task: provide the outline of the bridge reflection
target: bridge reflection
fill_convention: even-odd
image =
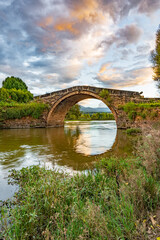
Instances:
[[[62,166],[60,167],[66,166],[74,170],[84,170],[92,167],[93,163],[104,157],[117,156],[124,156],[132,153],[132,139],[126,135],[126,133],[121,130],[117,130],[115,124],[111,123],[108,128],[101,123],[98,124],[93,126],[82,125],[80,126],[67,126],[63,128],[31,129],[26,129],[2,130],[0,138],[1,151],[0,156],[0,169],[20,168],[22,167],[45,162],[53,167],[56,165]]]

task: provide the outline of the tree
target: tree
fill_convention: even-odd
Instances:
[[[66,115],[66,119],[71,120],[78,120],[78,118],[79,118],[81,114],[80,110],[80,106],[77,104],[73,106],[72,106],[69,111]]]
[[[17,78],[13,76],[9,77],[7,77],[2,83],[2,87],[8,89],[15,89],[20,90],[18,89],[24,90],[28,90],[28,88],[24,82],[19,78]]]
[[[156,82],[157,80],[158,86],[159,89],[160,87],[160,24],[156,34],[156,39],[155,48],[151,53],[151,61],[153,65],[153,71],[154,73],[153,78]]]

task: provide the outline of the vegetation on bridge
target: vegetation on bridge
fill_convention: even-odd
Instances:
[[[103,98],[109,103],[113,102],[112,101],[112,99],[108,91],[109,90],[103,89],[99,94],[99,96]]]
[[[13,201],[7,203],[8,207],[4,205],[1,210],[1,217],[0,221],[2,228],[0,233],[2,239],[10,239],[14,240],[19,239],[112,239],[126,239],[130,240],[137,239],[155,239],[158,234],[159,225],[158,224],[158,207],[160,207],[160,144],[159,140],[160,136],[160,131],[147,129],[148,132],[143,132],[142,136],[143,140],[138,148],[138,154],[134,158],[118,159],[113,157],[110,159],[102,159],[94,171],[70,177],[65,174],[35,166],[12,172],[11,176],[19,186],[19,192],[15,194]]]
[[[154,102],[142,103],[137,103],[131,102],[124,104],[126,105],[120,106],[119,105],[119,109],[120,109],[124,110],[127,114],[130,120],[135,120],[137,116],[138,117],[141,117],[143,119],[148,119],[148,118],[152,120],[158,117],[160,110],[160,101],[155,101],[157,102],[152,101]]]

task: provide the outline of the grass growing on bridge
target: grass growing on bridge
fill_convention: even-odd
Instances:
[[[1,237],[14,240],[23,239],[99,239],[126,239],[130,240],[137,239],[147,239],[146,234],[157,234],[159,224],[157,219],[149,218],[157,214],[154,213],[160,205],[160,174],[159,170],[160,164],[160,131],[152,130],[142,135],[143,141],[137,151],[138,156],[133,159],[102,159],[93,172],[89,172],[87,175],[83,174],[70,177],[65,174],[42,168],[36,166],[24,168],[20,171],[13,171],[12,177],[16,183],[20,186],[19,191],[15,196],[15,200],[13,201],[14,207],[8,208],[2,206],[1,213],[1,224],[3,227],[1,230]],[[7,225],[7,217],[9,221]],[[150,239],[154,239],[152,235]]]
[[[153,119],[157,117],[158,115],[158,109],[160,109],[160,101],[156,101],[158,102],[141,103],[138,103],[130,102],[118,108],[124,110],[127,114],[129,118],[129,119],[133,120],[138,116],[139,116],[143,119],[147,118],[148,116],[151,119]]]
[[[2,102],[1,100],[0,105],[0,119],[1,121],[11,119],[19,119],[23,117],[30,116],[37,119],[41,116],[44,111],[48,109],[48,105],[43,103],[36,102],[24,103],[18,103],[13,101],[7,102]]]

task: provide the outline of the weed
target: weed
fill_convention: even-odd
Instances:
[[[128,135],[133,135],[142,133],[142,130],[139,128],[129,128],[131,129],[127,129],[126,132]]]
[[[23,117],[30,116],[34,118],[39,118],[45,110],[46,110],[50,107],[47,104],[35,102],[25,103],[17,103],[13,102],[9,103],[4,102],[0,102],[0,115],[1,119],[5,120],[10,119],[19,119]]]

